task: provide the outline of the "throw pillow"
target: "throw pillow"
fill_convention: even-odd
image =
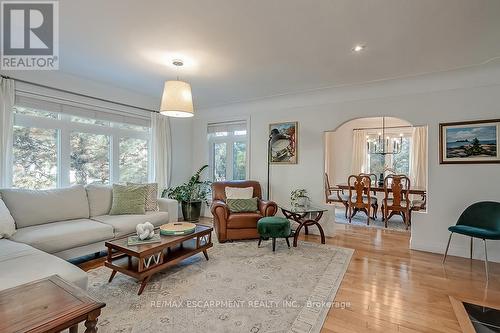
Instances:
[[[113,184],[113,200],[110,215],[138,214],[145,214],[145,200],[147,189],[147,185],[123,185]]]
[[[256,198],[251,198],[249,199],[227,199],[226,203],[227,203],[229,210],[234,213],[237,212],[256,212],[258,209],[258,199]]]
[[[127,182],[127,185],[146,185],[147,189],[145,201],[145,210],[148,211],[157,211],[159,210],[158,205],[158,183],[147,183],[143,184],[133,183]]]
[[[226,199],[251,199],[253,196],[253,187],[240,188],[234,187],[226,187],[225,189]]]
[[[15,233],[16,229],[15,222],[3,200],[0,197],[0,238],[9,238]]]

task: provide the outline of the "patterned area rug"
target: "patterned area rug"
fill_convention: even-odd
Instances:
[[[153,277],[141,296],[137,296],[138,284],[135,280],[119,273],[112,282],[108,284],[110,269],[103,267],[89,271],[89,292],[97,299],[106,303],[98,323],[99,332],[250,332],[319,332],[330,307],[344,305],[332,303],[354,250],[307,242],[299,242],[298,247],[288,249],[284,240],[277,240],[276,253],[272,252],[271,241],[266,241],[257,249],[257,241],[246,241],[214,245],[208,252],[211,259],[207,262],[201,253],[168,270]]]
[[[349,224],[374,228],[378,228],[385,229],[385,225],[382,219],[381,213],[379,210],[378,215],[376,220],[371,219],[369,225],[367,226],[367,220],[366,216],[363,212],[359,212],[352,218],[352,222]],[[405,224],[400,216],[394,216],[388,221],[388,225],[387,229],[406,232],[410,232],[410,230],[406,230]],[[345,208],[335,208],[335,223],[348,224],[349,220],[345,218]]]

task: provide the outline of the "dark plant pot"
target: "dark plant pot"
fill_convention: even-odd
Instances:
[[[201,211],[202,202],[200,201],[186,202],[182,201],[181,206],[183,217],[185,221],[195,221],[199,220],[200,215]]]

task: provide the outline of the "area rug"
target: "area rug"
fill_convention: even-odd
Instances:
[[[259,249],[256,241],[248,241],[219,244],[208,250],[209,261],[199,254],[153,277],[141,296],[137,296],[138,284],[134,279],[118,273],[112,282],[108,283],[110,269],[103,267],[89,271],[89,291],[97,300],[107,303],[98,321],[99,332],[253,332],[319,332],[329,309],[338,305],[333,301],[353,253],[351,249],[300,241],[297,248],[288,249],[284,240],[277,240],[276,252],[272,252],[270,241],[264,242]]]
[[[351,223],[349,223],[349,220],[345,218],[345,208],[335,208],[335,221],[336,223],[356,225],[357,226],[362,226],[373,228],[386,229],[400,231],[405,232],[410,232],[410,230],[406,230],[406,227],[401,217],[399,216],[393,216],[388,222],[388,227],[386,228],[381,216],[381,212],[378,212],[378,218],[375,220],[371,219],[369,225],[367,226],[367,220],[366,215],[362,212],[358,212],[352,219]]]

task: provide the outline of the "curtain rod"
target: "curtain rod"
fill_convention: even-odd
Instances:
[[[111,103],[122,106],[129,107],[149,112],[158,113],[158,111],[151,109],[136,106],[129,104],[114,101],[107,99],[92,96],[63,89],[49,86],[37,83],[11,77],[4,75],[0,75],[3,79],[11,79],[15,81],[35,86],[49,89],[60,92],[67,93],[81,97],[88,98],[104,102]]]
[[[425,125],[419,125],[411,126],[407,125],[405,126],[393,126],[385,127],[387,129],[406,128],[421,127]],[[365,130],[374,129],[381,129],[384,127],[368,127],[366,128],[354,128],[353,131]]]

